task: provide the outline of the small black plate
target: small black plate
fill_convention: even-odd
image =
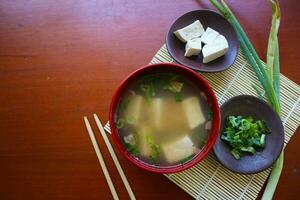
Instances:
[[[238,54],[239,44],[236,33],[234,29],[230,23],[222,16],[214,11],[208,10],[196,10],[187,13],[178,18],[172,25],[168,32],[166,36],[166,42],[167,48],[171,56],[179,63],[195,70],[206,72],[215,72],[222,71],[230,67],[234,62]],[[203,62],[203,57],[201,52],[198,56],[186,57],[184,56],[185,50],[185,43],[183,43],[175,36],[173,32],[186,26],[192,23],[197,20],[200,20],[205,30],[208,26],[220,33],[220,34],[224,35],[227,40],[229,45],[229,49],[225,55],[215,60],[205,64]]]
[[[221,128],[216,142],[213,149],[216,156],[220,163],[230,170],[234,172],[245,174],[249,174],[261,172],[271,166],[276,160],[280,154],[282,150],[284,143],[284,128],[280,118],[270,106],[264,101],[253,96],[247,95],[241,95],[232,98],[226,102],[221,106]],[[234,158],[230,151],[230,146],[221,140],[221,134],[225,129],[226,118],[230,115],[240,115],[244,117],[251,116],[256,120],[265,120],[268,126],[271,131],[271,133],[266,136],[266,143],[265,147],[262,151],[258,152],[253,155],[248,154],[238,160]]]

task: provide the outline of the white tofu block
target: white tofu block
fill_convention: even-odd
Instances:
[[[203,63],[207,63],[226,54],[226,51],[227,53],[229,47],[228,43],[226,39],[223,35],[218,35],[214,41],[210,43],[205,45],[202,50],[203,56]]]
[[[162,114],[161,127],[163,127],[159,130],[158,136],[161,140],[159,141],[169,141],[170,135],[174,134],[175,135],[180,135],[185,132],[189,131],[189,128],[186,120],[183,119],[184,113],[181,104],[183,102],[175,102],[173,94],[168,97],[163,99],[162,110]],[[174,127],[176,124],[176,130]],[[164,134],[159,134],[159,133],[163,133]]]
[[[140,155],[148,157],[151,153],[151,149],[147,141],[147,136],[148,134],[151,138],[152,136],[150,132],[151,131],[149,127],[147,125],[143,124],[141,124],[141,125],[138,129],[137,135],[138,139],[138,146]]]
[[[218,35],[221,35],[218,32],[209,27],[208,26],[206,30],[201,37],[202,42],[206,44],[208,44],[214,41]]]
[[[149,121],[153,126],[155,129],[160,130],[161,128],[163,105],[162,107],[163,101],[161,98],[153,98],[150,105],[148,107],[148,117]]]
[[[190,97],[181,102],[183,103],[182,104],[183,110],[188,125],[190,129],[193,129],[202,124],[206,121],[205,116],[201,108],[200,101],[198,97]]]
[[[195,149],[194,145],[191,140],[188,136],[185,136],[175,141],[162,145],[161,144],[161,148],[166,159],[168,163],[174,163],[179,161],[195,153],[196,147]]]
[[[195,39],[191,39],[187,41],[185,48],[185,52],[184,56],[189,57],[191,56],[200,54],[202,45],[201,40],[201,38],[193,38]]]
[[[133,117],[134,119],[132,123],[134,125],[136,125],[139,121],[141,117],[142,105],[143,101],[143,97],[139,95],[135,95],[131,97],[128,104],[127,111],[126,109],[127,116]]]
[[[196,20],[196,21],[189,25],[185,27],[174,32],[174,33],[180,41],[184,42],[184,43],[191,39],[199,37],[204,33],[204,29],[202,25],[199,20]]]

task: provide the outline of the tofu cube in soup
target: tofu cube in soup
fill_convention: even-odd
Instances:
[[[193,97],[189,97],[185,99],[182,103],[182,104],[184,115],[187,121],[187,123],[190,129],[193,129],[202,124],[206,121],[206,119],[202,110],[199,97],[194,96]]]
[[[162,116],[163,108],[162,103],[163,105],[163,100],[160,98],[154,98],[153,100],[152,98],[151,104],[147,106],[148,108],[148,115],[149,121],[155,129],[160,130],[161,128]]]
[[[207,63],[213,60],[222,56],[227,52],[229,47],[228,43],[226,39],[223,35],[218,35],[214,41],[210,43],[205,45],[202,50],[203,56],[203,63]]]
[[[195,39],[191,39],[187,41],[185,48],[185,52],[184,56],[189,57],[191,56],[200,54],[201,50],[202,43],[201,42],[201,38],[193,38]]]
[[[162,122],[162,131],[165,133],[160,136],[162,139],[166,138],[170,139],[171,135],[174,135],[171,137],[176,137],[188,131],[189,129],[186,120],[184,120],[184,114],[183,109],[181,105],[182,102],[175,102],[173,98],[169,98],[165,100],[165,102],[163,115]]]
[[[188,136],[185,136],[175,141],[161,145],[161,148],[167,162],[171,164],[174,163],[178,162],[194,154],[196,149],[194,146],[193,142],[191,140]]]
[[[128,106],[126,112],[126,118],[131,118],[130,123],[133,125],[135,125],[139,123],[141,116],[142,109],[142,105],[144,100],[142,96],[138,95],[134,95],[129,98]]]
[[[204,33],[201,37],[201,41],[206,44],[208,44],[214,41],[218,35],[221,35],[218,32],[209,27],[208,27]]]
[[[145,124],[141,124],[139,128],[137,130],[138,146],[139,152],[141,156],[149,157],[151,154],[151,148],[148,143],[147,138],[148,137],[152,137],[151,132],[151,128]]]
[[[202,25],[199,20],[196,20],[196,21],[189,25],[185,27],[174,32],[174,33],[180,41],[184,42],[184,43],[191,39],[199,37],[204,33],[204,29]]]

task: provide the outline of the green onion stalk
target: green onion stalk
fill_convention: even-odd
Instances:
[[[258,79],[261,83],[264,89],[269,103],[280,116],[280,67],[279,58],[278,31],[280,23],[280,16],[281,18],[279,3],[275,0],[268,0],[272,6],[272,24],[269,35],[267,55],[267,64],[262,63],[252,44],[246,34],[239,22],[227,4],[225,0],[209,0],[223,16],[231,23],[235,30],[237,34],[238,39],[240,43],[241,48],[253,69]],[[263,200],[267,200],[272,199],[274,193],[282,170],[283,162],[283,150],[279,157],[273,166],[272,171],[262,198]]]

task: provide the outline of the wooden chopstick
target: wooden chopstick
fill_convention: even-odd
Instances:
[[[96,114],[94,114],[94,118],[104,140],[110,153],[112,158],[119,173],[127,191],[129,195],[131,200],[135,200],[136,199],[133,192],[131,188],[123,171],[121,166],[113,149],[111,143],[110,143],[102,125],[100,120]]]
[[[91,140],[99,162],[105,177],[111,192],[114,200],[119,200],[119,198],[116,192],[115,188],[111,179],[108,171],[103,158],[101,152],[99,148],[93,132],[90,124],[86,116],[85,115],[84,119],[87,130]]]

